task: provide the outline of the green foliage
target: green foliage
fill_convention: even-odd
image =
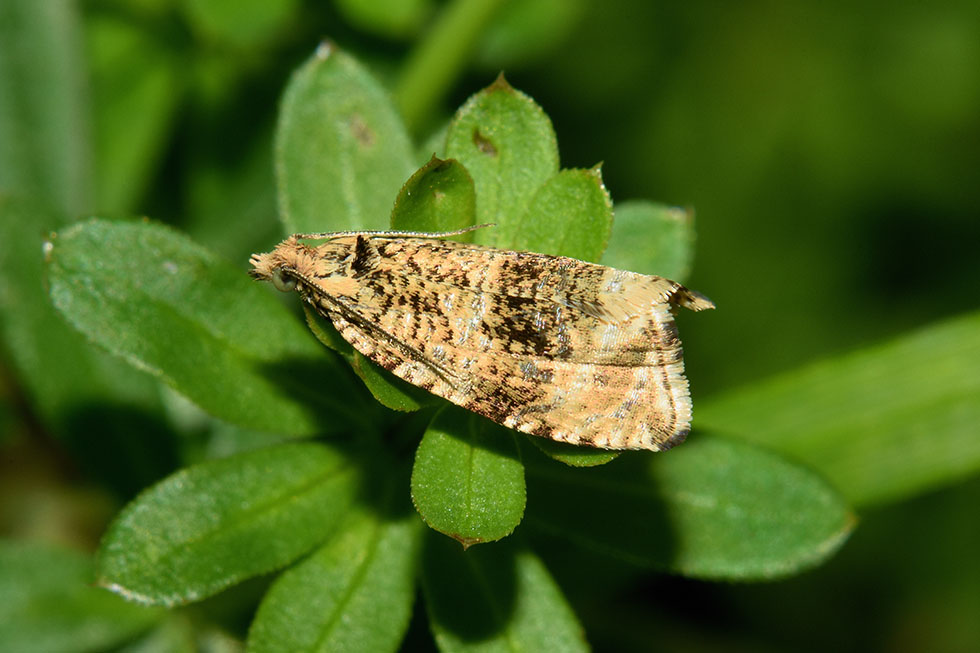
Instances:
[[[832,481],[853,504],[862,506],[905,498],[980,471],[980,441],[975,430],[980,420],[980,313],[974,312],[887,343],[814,365],[724,394],[698,408],[700,424],[770,447],[794,459],[806,461]]]
[[[561,169],[552,119],[501,76],[447,119],[436,108],[470,58],[495,73],[548,55],[586,11],[628,42],[630,30],[612,13],[558,0],[336,1],[336,12],[375,37],[418,41],[397,55],[317,20],[302,3],[123,0],[85,4],[0,2],[0,435],[0,532],[20,538],[49,532],[35,523],[54,511],[7,478],[24,441],[51,452],[63,485],[76,482],[76,468],[105,493],[100,504],[126,505],[105,533],[96,558],[12,539],[0,540],[0,650],[181,650],[246,644],[249,651],[392,650],[431,634],[440,650],[587,650],[583,626],[603,649],[625,631],[649,647],[647,604],[609,602],[651,571],[702,580],[755,581],[788,578],[834,557],[856,525],[855,509],[893,505],[977,474],[980,316],[974,311],[897,338],[745,385],[728,384],[786,365],[799,353],[853,345],[903,329],[904,301],[885,306],[889,327],[855,332],[825,327],[874,321],[874,307],[847,323],[830,302],[867,300],[860,287],[844,286],[849,238],[820,241],[815,211],[841,216],[859,182],[841,197],[770,206],[747,199],[754,180],[777,199],[785,179],[856,179],[866,159],[855,136],[876,119],[841,129],[842,106],[862,106],[883,78],[862,78],[858,87],[769,121],[715,96],[764,63],[751,49],[666,74],[627,103],[613,100],[616,83],[635,87],[642,76],[615,42],[572,41],[554,78],[521,84],[543,94],[577,166],[605,156],[617,190],[634,184],[675,201],[696,201],[710,258],[699,248],[699,287],[719,302],[717,314],[680,318],[694,386],[725,389],[695,402],[695,430],[686,444],[664,454],[586,450],[511,432],[414,388],[368,361],[306,307],[307,324],[298,318],[297,301],[247,279],[247,254],[272,247],[281,233],[380,228],[440,232],[493,223],[453,238],[574,257],[684,281],[692,271],[694,212],[641,200],[613,203],[598,167]],[[880,112],[888,163],[909,159],[892,135],[925,118],[969,134],[978,89],[970,66],[949,65],[949,52],[974,52],[969,30],[939,15],[922,27],[949,38],[916,65],[919,93],[893,92],[896,111]],[[850,606],[820,582],[880,563],[881,553],[864,539],[819,572],[749,591],[734,584],[685,584],[743,598],[796,585],[796,601],[774,599],[770,610],[743,609],[781,628],[818,601]],[[915,552],[931,548],[945,521],[960,525],[955,542],[973,543],[973,494],[939,517],[927,502]],[[677,43],[649,26],[684,24],[687,6],[642,10],[657,19],[634,24],[650,45],[641,68],[676,55]],[[976,613],[968,565],[934,559],[936,596],[950,567],[962,599],[925,618]],[[777,19],[757,24],[751,4],[723,11],[739,44],[783,32]],[[807,74],[765,74],[787,80],[774,108],[830,73],[803,38]],[[898,578],[917,564],[895,544],[913,536],[899,514],[894,532],[881,535],[894,562],[883,577]],[[765,211],[793,219],[796,247],[780,247],[753,219]],[[846,164],[806,167],[793,157],[828,146],[821,129],[848,153]],[[948,274],[949,288],[934,290],[953,308],[973,296],[968,275]],[[909,192],[953,184],[924,157]],[[568,122],[561,85],[578,88],[585,121]],[[346,45],[324,43],[288,78],[288,70],[325,31]],[[780,143],[779,132],[798,122],[810,126],[800,142]],[[941,265],[957,257],[915,252],[901,260]],[[606,152],[615,144],[635,149],[630,166]],[[731,161],[714,164],[711,145],[731,148]],[[677,636],[669,609],[660,622],[671,645]],[[140,212],[177,224],[107,217]],[[883,37],[861,29],[858,49]],[[949,632],[944,642],[969,641],[971,631]],[[704,53],[733,47],[713,38]]]
[[[55,208],[67,213],[83,211],[90,207],[91,145],[88,126],[89,112],[84,99],[83,70],[72,64],[80,46],[80,23],[77,8],[71,3],[48,5],[27,0],[11,0],[0,3],[0,191],[43,197]]]
[[[539,558],[526,548],[510,540],[490,547],[483,546],[464,551],[452,542],[436,536],[428,536],[423,554],[422,567],[422,584],[432,630],[441,651],[504,651],[521,650],[588,651],[581,627],[558,587]]]
[[[394,89],[395,101],[412,132],[431,127],[432,119],[425,113],[436,104],[446,92],[450,80],[459,75],[466,60],[473,50],[479,37],[487,28],[506,0],[461,0],[451,3],[433,20],[429,31],[409,55]]]
[[[476,197],[474,183],[467,169],[456,160],[441,160],[434,156],[431,160],[416,172],[403,186],[396,200],[391,216],[391,229],[401,231],[436,232],[448,232],[472,226],[475,222],[476,208]],[[460,234],[460,238],[466,238],[468,234]]]
[[[53,303],[75,327],[108,350],[161,379],[211,413],[230,422],[262,430],[303,435],[331,430],[314,408],[330,406],[330,414],[345,415],[348,425],[361,422],[357,395],[342,388],[343,373],[333,360],[325,358],[299,322],[238,270],[171,229],[161,225],[93,220],[75,225],[57,235],[49,253],[50,292]]]
[[[700,435],[667,456],[652,456],[628,452],[609,465],[596,469],[577,469],[556,465],[538,456],[526,455],[529,504],[527,519],[529,527],[547,537],[549,546],[561,546],[562,541],[639,565],[701,578],[726,579],[757,579],[784,575],[820,562],[836,550],[854,527],[854,517],[840,495],[817,475],[772,454],[747,445]]]
[[[520,243],[519,249],[557,254],[588,261],[598,261],[602,254],[613,224],[613,207],[607,191],[604,187],[598,169],[588,170],[564,170],[546,180],[535,193],[522,213],[522,221],[514,223],[515,233],[514,240]],[[548,218],[542,221],[539,216]]]
[[[422,533],[418,520],[411,513],[379,514],[368,511],[352,511],[336,536],[302,562],[284,573],[277,579],[263,600],[249,634],[248,649],[258,651],[323,651],[396,650],[407,628],[415,593],[415,580],[419,545]],[[399,497],[404,488],[389,487]]]
[[[90,558],[84,554],[60,548],[0,540],[0,641],[6,650],[24,653],[75,650],[99,650],[122,643],[147,628],[160,618],[161,610],[138,606],[91,586],[92,572]]]
[[[472,176],[478,198],[476,223],[481,224],[496,224],[495,228],[478,231],[474,240],[481,244],[499,247],[520,248],[521,238],[520,229],[532,198],[546,182],[558,172],[558,149],[551,123],[546,114],[527,96],[515,90],[501,77],[494,84],[475,95],[457,112],[449,126],[445,147],[446,155],[461,162]],[[561,215],[550,214],[544,224],[552,226]]]
[[[522,520],[525,505],[524,470],[518,455],[514,433],[456,407],[447,407],[432,420],[417,450],[412,478],[412,499],[421,517],[430,527],[459,541],[465,547],[502,538],[510,534]]]
[[[63,322],[49,301],[37,302],[37,297],[46,295],[43,261],[44,232],[55,228],[65,221],[38,201],[0,195],[0,222],[5,237],[0,240],[0,266],[5,286],[0,298],[1,328],[8,351],[36,411],[61,436],[71,429],[72,414],[89,403],[107,397],[151,409],[154,405],[152,385],[127,366],[87,346],[83,337]],[[52,369],[61,369],[61,374],[49,374]]]
[[[52,300],[73,324],[104,347],[156,375],[214,415],[248,426],[284,433],[310,433],[373,426],[351,402],[359,397],[335,382],[345,378],[336,361],[317,348],[269,292],[172,230],[158,225],[93,220],[60,232],[49,254]],[[99,584],[141,601],[170,605],[201,599],[233,583],[286,564],[324,541],[323,550],[287,576],[268,600],[252,640],[261,651],[288,629],[283,613],[311,608],[297,597],[309,592],[310,575],[338,574],[321,596],[328,617],[293,632],[297,642],[350,637],[331,624],[374,615],[331,602],[330,594],[368,591],[350,579],[371,569],[331,567],[352,544],[365,538],[360,529],[382,529],[381,517],[369,515],[329,539],[356,498],[358,471],[370,458],[353,459],[325,446],[309,444],[259,450],[182,470],[143,494],[115,520],[99,554]],[[643,564],[709,578],[766,578],[812,565],[836,549],[853,521],[841,500],[813,473],[750,448],[702,440],[636,468],[618,466],[608,474],[535,459],[537,530]],[[596,170],[557,171],[557,151],[549,120],[531,100],[499,80],[463,106],[447,134],[447,151],[461,160],[431,161],[405,183],[393,211],[393,224],[405,228],[447,229],[472,223],[474,199],[498,225],[473,233],[482,241],[599,259],[612,224],[612,205]],[[415,508],[428,525],[468,546],[505,537],[519,525],[525,510],[524,465],[514,442],[526,439],[457,408],[437,412],[417,448],[411,486]],[[336,194],[312,185],[309,168],[330,169],[298,134],[314,133],[317,110],[337,99],[332,79],[342,77],[347,111],[339,122],[367,129],[359,110],[395,114],[378,103],[375,86],[351,58],[335,51],[317,54],[290,85],[280,127],[280,185],[285,208],[283,221],[307,223],[337,196],[350,208],[378,203],[374,181],[375,138],[395,141],[379,131],[338,155],[345,161]],[[405,411],[421,407],[397,401],[363,358],[347,349],[322,327],[320,337],[351,363],[382,403]],[[528,582],[526,601],[556,594],[531,551],[515,556],[515,580]],[[507,617],[503,604],[493,607],[500,626],[531,642],[542,635]],[[611,461],[609,452],[557,452],[556,457],[581,466]],[[449,649],[460,633],[433,607],[437,638]],[[317,372],[305,378],[267,372],[276,363]],[[429,572],[426,591],[438,604],[446,591]],[[524,600],[519,589],[489,588],[490,595],[517,593],[510,601]],[[343,226],[360,226],[358,209],[341,218]],[[553,598],[543,609],[567,613],[567,606]],[[370,563],[402,569],[406,563],[371,558]],[[378,637],[398,640],[399,627]]]
[[[298,0],[281,0],[277,2],[266,2],[262,0],[183,0],[181,7],[191,28],[198,33],[203,40],[212,41],[235,48],[242,49],[259,47],[266,41],[273,39],[277,33],[287,27],[296,11]]]
[[[147,38],[144,31],[132,23],[110,13],[87,21],[85,27],[86,44],[91,54],[91,91],[94,101],[101,109],[92,115],[95,203],[102,211],[127,212],[145,191],[157,166],[165,140],[168,136],[183,94],[178,59],[159,38]]]
[[[277,133],[276,160],[281,219],[288,233],[386,228],[393,198],[411,172],[412,159],[410,143],[400,118],[379,84],[349,55],[326,43],[292,76],[283,98]]]
[[[476,54],[477,64],[489,71],[526,66],[529,61],[545,55],[564,39],[582,16],[585,4],[584,0],[506,0],[494,15],[493,22],[487,27]]]
[[[335,0],[336,7],[352,24],[379,35],[397,38],[403,38],[415,35],[433,10],[433,0]]]
[[[604,265],[669,278],[683,283],[690,273],[694,244],[693,213],[684,209],[666,206],[643,200],[633,200],[617,203],[615,209],[615,229],[601,260]]]
[[[172,605],[199,600],[243,579],[276,569],[290,562],[326,538],[349,509],[359,487],[356,463],[338,447],[305,442],[257,450],[183,469],[147,491],[117,517],[102,544],[97,563],[98,583],[128,598],[148,604]]]

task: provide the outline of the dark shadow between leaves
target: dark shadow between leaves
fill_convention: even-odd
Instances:
[[[289,358],[267,363],[257,363],[257,370],[280,390],[280,394],[300,404],[318,426],[321,433],[334,433],[356,427],[369,429],[380,424],[380,412],[384,409],[372,399],[351,369],[333,353],[326,352],[322,358]]]
[[[271,572],[242,580],[199,602],[187,606],[183,609],[202,623],[214,624],[243,639],[246,637],[257,608],[269,588],[276,579],[281,570],[276,570]]]
[[[362,484],[355,501],[367,508],[382,521],[393,522],[404,519],[415,512],[410,500],[411,458],[397,458],[382,444],[378,446],[362,447],[357,454],[357,461],[364,469]]]
[[[423,543],[422,564],[423,585],[430,619],[436,632],[443,630],[466,642],[477,642],[491,637],[505,629],[512,616],[516,602],[517,582],[516,555],[519,549],[513,538],[487,545],[472,547],[465,550],[456,542],[434,531],[429,530]]]
[[[666,568],[675,559],[677,540],[654,476],[651,472],[650,456],[665,456],[671,453],[626,452],[605,465],[588,468],[574,468],[548,458],[535,447],[524,442],[522,452],[525,461],[528,503],[524,521],[536,543],[535,549],[548,559],[549,566],[569,569],[575,574],[587,573],[588,565],[582,564],[586,554],[599,554],[645,568]]]
[[[77,405],[66,411],[59,430],[64,443],[84,472],[110,487],[124,500],[133,497],[140,491],[171,473],[179,464],[177,437],[160,416],[137,407],[120,403],[95,401]]]
[[[442,420],[440,426],[449,426],[443,431],[451,437],[475,448],[520,462],[520,455],[516,440],[522,439],[518,433],[494,422],[489,419],[452,404],[445,400],[445,411],[452,413],[452,421]]]
[[[414,460],[419,443],[437,411],[447,402],[433,395],[433,405],[425,406],[416,411],[410,412],[395,412],[391,423],[385,431],[386,448],[396,459],[406,461],[410,468]]]

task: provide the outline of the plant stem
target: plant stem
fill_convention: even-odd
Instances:
[[[394,90],[395,99],[410,131],[415,132],[425,123],[425,118],[443,98],[451,84],[465,66],[478,38],[497,9],[502,5],[504,0],[453,0],[443,11],[429,31],[410,54]]]

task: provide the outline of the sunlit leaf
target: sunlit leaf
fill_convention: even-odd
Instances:
[[[339,424],[325,415],[345,415],[348,423],[364,423],[365,417],[341,367],[314,342],[300,322],[288,313],[269,290],[251,281],[244,271],[224,262],[174,230],[150,222],[135,223],[92,220],[66,229],[53,238],[49,259],[51,295],[55,305],[73,325],[103,347],[164,381],[218,418],[260,430],[296,434],[335,430]]]
[[[437,415],[428,428],[418,449],[412,476],[412,498],[419,513],[429,526],[457,540],[465,546],[499,539],[511,533],[523,517],[525,501],[523,467],[518,457],[513,433],[482,418],[455,407],[448,407]]]
[[[980,470],[980,440],[977,436],[980,408],[980,313],[974,312],[877,346],[834,358],[701,402],[696,415],[697,424],[771,447],[820,470],[854,503],[864,505],[894,501],[961,479]]]
[[[446,155],[461,161],[473,178],[477,196],[477,224],[494,223],[497,227],[476,232],[474,240],[478,243],[500,247],[513,247],[519,240],[526,210],[532,198],[543,183],[558,171],[558,148],[549,118],[532,99],[511,87],[502,77],[495,83],[473,96],[459,110],[451,122],[447,136]]]
[[[146,603],[171,605],[200,600],[246,578],[276,569],[302,555],[327,538],[350,508],[359,486],[358,469],[351,457],[338,449],[311,442],[270,447],[196,465],[180,471],[144,492],[115,519],[101,546],[97,562],[98,584],[130,599]]]
[[[755,447],[695,433],[686,443],[665,453],[631,452],[604,466],[580,470],[528,455],[525,459],[530,501],[525,521],[527,527],[547,535],[549,543],[565,542],[649,568],[664,569],[690,576],[719,579],[758,579],[782,576],[816,564],[835,552],[853,528],[855,519],[838,493],[816,474]]]
[[[286,90],[279,119],[276,149],[276,165],[281,217],[287,233],[334,231],[371,228],[385,229],[397,192],[412,172],[413,154],[405,128],[386,93],[364,68],[349,55],[326,43],[293,75]]]

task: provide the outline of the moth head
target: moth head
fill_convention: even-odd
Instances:
[[[275,288],[283,292],[289,292],[295,290],[307,271],[303,266],[310,267],[307,262],[308,256],[304,246],[286,241],[270,253],[253,254],[249,261],[254,268],[249,272],[252,277],[259,280],[270,281]]]
[[[305,299],[309,300],[310,293],[321,295],[356,295],[360,287],[356,277],[371,270],[376,255],[369,243],[362,243],[358,246],[359,240],[351,238],[331,240],[314,247],[299,242],[294,236],[278,245],[272,252],[252,255],[250,262],[253,267],[250,273],[253,278],[271,282],[276,289],[286,293],[297,289]]]
[[[284,292],[291,292],[297,287],[297,278],[289,273],[286,269],[280,267],[273,270],[271,276],[271,280],[274,287],[278,290]]]

